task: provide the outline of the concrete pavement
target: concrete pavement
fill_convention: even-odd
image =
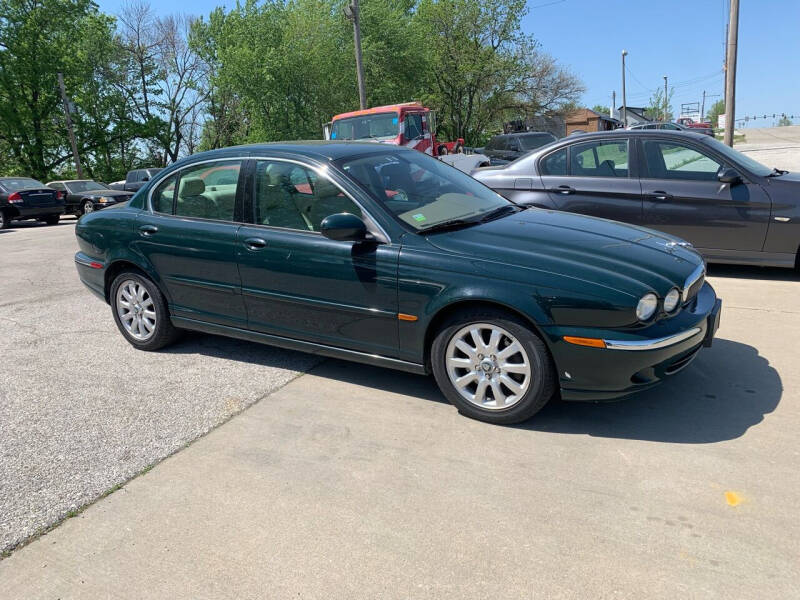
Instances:
[[[800,374],[796,371],[800,325],[796,275],[785,271],[712,267],[710,279],[726,302],[717,341],[691,367],[656,390],[615,404],[552,404],[524,427],[495,427],[466,419],[444,402],[430,379],[330,360],[271,395],[74,518],[0,562],[0,595],[4,598],[630,598],[790,598],[800,589],[797,432],[800,427]]]

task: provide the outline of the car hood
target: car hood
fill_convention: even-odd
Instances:
[[[429,242],[442,250],[496,262],[549,272],[584,281],[590,286],[610,287],[637,296],[652,290],[663,296],[672,286],[681,287],[696,268],[704,263],[702,257],[678,238],[648,229],[597,218],[550,210],[531,208],[521,212],[476,226],[427,236]]]

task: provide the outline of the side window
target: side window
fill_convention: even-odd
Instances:
[[[253,217],[255,223],[274,227],[310,231],[319,231],[321,223],[328,215],[346,212],[363,217],[361,210],[328,179],[309,169],[293,163],[278,161],[256,161],[254,188]]]
[[[56,190],[60,191],[64,191],[66,186],[62,183],[53,183],[48,186]]]
[[[691,147],[677,143],[654,140],[644,140],[643,145],[648,174],[650,178],[702,181],[717,181],[717,173],[722,165],[717,161]]]
[[[234,217],[239,171],[241,167],[241,161],[221,161],[188,167],[180,172],[179,186],[175,203],[175,215],[182,216],[227,221],[233,221]]]
[[[129,172],[126,178],[129,182],[133,183],[138,182],[141,180],[141,171],[137,170],[136,170]]]
[[[567,148],[563,148],[546,156],[540,160],[540,174],[542,175],[567,176]]]
[[[410,140],[421,138],[423,135],[422,114],[407,114],[404,122],[405,124],[405,137]]]
[[[628,160],[628,141],[624,140],[614,141],[595,141],[572,145],[571,149],[570,172],[572,176],[595,177],[628,177],[629,173]]]
[[[174,195],[177,176],[173,175],[161,182],[153,192],[151,198],[151,203],[152,209],[156,212],[167,214],[172,214],[173,210]]]

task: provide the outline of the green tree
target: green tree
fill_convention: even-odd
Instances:
[[[608,115],[609,113],[609,106],[607,106],[597,104],[597,105],[593,106],[592,109],[593,111],[598,113],[602,115]]]
[[[71,159],[57,83],[57,72],[63,72],[68,90],[76,90],[90,81],[91,74],[80,54],[73,51],[77,40],[79,44],[88,36],[99,34],[107,38],[114,22],[97,11],[97,7],[89,0],[0,0],[0,141],[9,158],[4,159],[4,170],[14,169],[37,178],[45,178],[54,171],[60,169]],[[82,142],[90,149],[97,149],[99,144],[97,139]],[[91,58],[102,65],[108,57],[102,54]]]
[[[711,122],[712,128],[717,128],[719,115],[724,114],[725,108],[724,100],[718,100],[712,104],[707,112],[707,116]]]
[[[672,106],[672,99],[674,92],[674,88],[668,90],[666,105],[666,118],[665,115],[665,97],[663,88],[657,88],[653,93],[645,110],[645,116],[654,121],[672,121],[674,117]]]
[[[792,122],[790,118],[785,115],[782,115],[780,119],[778,120],[776,125],[779,126],[791,126]]]

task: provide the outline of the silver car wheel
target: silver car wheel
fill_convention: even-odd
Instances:
[[[509,408],[521,400],[530,387],[532,377],[530,360],[522,344],[508,331],[498,326],[486,323],[475,323],[463,327],[451,339],[448,345],[445,358],[447,374],[453,386],[462,397],[480,408],[491,410],[500,410]]]
[[[94,210],[94,206],[92,202],[86,202],[84,203],[83,214],[87,214],[93,212]]]
[[[140,283],[134,280],[124,280],[118,288],[116,295],[116,305],[117,313],[124,328],[131,337],[139,341],[146,341],[154,335],[157,321],[154,302],[146,288]]]

